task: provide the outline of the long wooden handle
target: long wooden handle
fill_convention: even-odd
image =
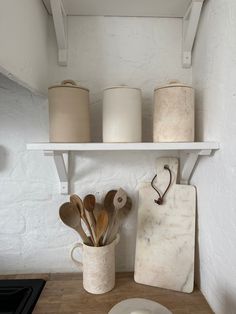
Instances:
[[[109,225],[107,229],[107,231],[104,237],[103,241],[103,245],[108,244],[109,244],[109,243],[113,229],[117,216],[118,212],[118,210],[116,209],[113,214],[109,223]]]
[[[119,231],[121,224],[121,220],[118,214],[115,220],[111,231],[109,237],[107,237],[107,243],[111,243],[115,238]]]
[[[94,244],[96,244],[96,221],[94,216],[93,213],[86,210],[86,214],[88,219],[88,221],[92,235],[92,236],[94,240]]]
[[[84,209],[81,214],[81,218],[82,218],[84,222],[87,227],[91,237],[93,244],[94,246],[95,244],[95,236],[94,238],[95,231],[94,233],[87,218]]]
[[[78,225],[76,229],[80,236],[83,241],[83,243],[88,244],[92,244],[91,241],[86,234],[83,229],[81,225],[82,224]]]

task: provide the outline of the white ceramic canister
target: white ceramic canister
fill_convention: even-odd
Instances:
[[[104,90],[103,101],[103,142],[118,142],[122,143],[137,142],[142,142],[142,99],[141,90],[137,88],[133,88],[125,86],[115,86]]]
[[[193,142],[195,133],[194,126],[194,90],[192,87],[175,81],[176,82],[171,82],[167,85],[160,87],[156,88],[154,92],[154,106],[153,129],[153,142]]]
[[[83,87],[77,85],[74,81],[70,80],[65,80],[60,84],[49,87],[48,93],[49,99],[49,132],[50,142],[90,142],[90,126],[89,103],[89,90]]]

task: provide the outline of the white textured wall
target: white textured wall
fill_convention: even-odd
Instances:
[[[57,175],[51,157],[45,157],[39,152],[27,152],[25,146],[27,142],[48,140],[48,124],[47,103],[45,99],[33,96],[27,91],[2,77],[0,81],[0,245],[0,273],[55,271],[76,271],[77,269],[68,257],[69,248],[78,238],[75,232],[67,228],[58,220],[58,206],[69,198],[59,194]],[[177,78],[191,84],[192,72],[181,67],[181,45],[182,23],[180,19],[112,18],[81,17],[83,18],[71,18],[69,22],[69,66],[59,68],[56,63],[57,53],[53,33],[51,29],[50,66],[49,72],[51,82],[72,77],[91,89],[91,108],[93,119],[93,139],[97,141],[101,140],[101,109],[102,88],[120,83],[141,87],[144,92],[144,140],[150,140],[153,87],[170,79]],[[118,152],[84,152],[72,155],[72,191],[83,196],[87,193],[95,193],[99,199],[107,190],[121,186],[127,190],[134,202],[133,212],[127,220],[122,230],[121,241],[117,251],[118,269],[123,270],[133,269],[135,242],[137,205],[137,183],[143,180],[151,179],[155,171],[155,163],[156,153]]]
[[[48,15],[41,0],[0,0],[0,72],[7,75],[24,86],[28,87],[32,90],[42,93],[46,93],[47,89],[48,50]]]
[[[214,158],[203,158],[194,177],[194,182],[198,188],[198,231],[199,251],[198,258],[200,265],[199,283],[202,291],[215,312],[219,314],[236,314],[236,191],[235,187],[236,173],[236,143],[235,139],[236,135],[236,7],[235,0],[208,0],[205,5],[194,53],[193,66],[193,84],[197,90],[197,118],[198,140],[216,140],[220,142],[221,148]]]
[[[101,123],[101,108],[102,90],[106,87],[123,84],[132,86],[142,88],[144,101],[143,112],[144,133],[143,140],[146,141],[151,140],[152,125],[150,121],[152,114],[152,95],[154,87],[170,80],[177,79],[182,81],[191,83],[192,75],[191,69],[186,70],[182,68],[182,19],[152,18],[132,18],[90,17],[70,17],[68,22],[69,32],[69,46],[68,67],[58,67],[57,62],[57,52],[55,42],[54,29],[51,22],[49,57],[49,82],[54,83],[60,81],[66,78],[71,78],[79,81],[81,85],[89,88],[92,108],[93,141],[101,141],[101,132],[102,128]]]

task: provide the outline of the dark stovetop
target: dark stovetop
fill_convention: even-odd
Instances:
[[[45,281],[40,279],[30,279],[28,280],[0,280],[0,314],[31,314],[33,310],[43,288],[45,284]]]

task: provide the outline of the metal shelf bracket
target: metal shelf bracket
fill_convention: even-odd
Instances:
[[[202,8],[204,0],[193,0],[188,9],[184,17],[183,18],[183,68],[187,68],[191,67],[192,61],[192,51],[194,43],[194,42],[197,32],[199,22]]]
[[[210,149],[208,150],[201,150],[189,152],[183,151],[180,152],[180,184],[188,185],[193,174],[196,166],[199,159],[199,156],[209,156],[212,154],[212,150]]]
[[[64,66],[68,65],[67,64],[68,58],[68,49],[67,28],[67,16],[61,0],[50,0],[51,9],[53,18],[54,25],[56,36],[58,48],[58,61],[59,65]]]
[[[54,161],[58,175],[60,181],[61,189],[61,194],[65,194],[65,195],[69,193],[68,170],[69,172],[69,152],[57,151],[44,151],[44,155],[47,156],[53,156]]]

